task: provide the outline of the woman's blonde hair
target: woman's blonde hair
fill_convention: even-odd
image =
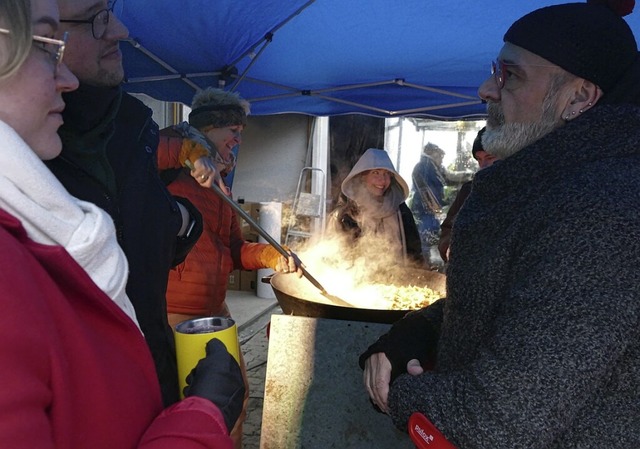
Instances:
[[[9,30],[11,34],[0,33],[0,80],[4,80],[17,72],[28,56],[31,48],[32,40],[31,9],[31,4],[30,0],[0,0],[0,27]]]

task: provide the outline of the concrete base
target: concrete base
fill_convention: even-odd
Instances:
[[[375,411],[369,401],[362,379],[362,372],[358,365],[358,356],[374,341],[391,326],[384,324],[309,318],[274,314],[271,318],[260,449],[366,449],[379,448],[410,449],[415,448],[407,433],[396,430],[388,416]]]

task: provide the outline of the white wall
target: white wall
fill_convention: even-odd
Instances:
[[[277,201],[285,203],[293,201],[301,169],[305,166],[310,131],[313,118],[297,114],[285,114],[272,116],[248,116],[248,124],[243,133],[233,185],[233,199],[243,198],[247,202],[258,202]]]

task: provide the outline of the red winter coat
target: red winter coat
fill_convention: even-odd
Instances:
[[[179,170],[178,175],[168,176],[173,179],[167,187],[173,195],[188,198],[203,215],[203,233],[184,261],[170,271],[167,292],[167,303],[168,313],[213,316],[223,314],[229,274],[235,269],[253,270],[264,267],[257,258],[266,244],[246,242],[243,238],[235,211],[211,189],[201,187],[190,175],[188,169],[182,169],[179,159],[182,138],[169,128],[162,131],[158,151],[158,169],[167,175],[167,170]]]
[[[152,358],[145,340],[136,326],[98,287],[62,247],[38,244],[29,239],[19,221],[0,209],[0,290],[3,312],[0,316],[0,446],[15,449],[49,448],[72,449],[166,449],[178,447],[182,449],[232,448],[222,416],[213,403],[201,398],[191,397],[163,411],[160,390]]]

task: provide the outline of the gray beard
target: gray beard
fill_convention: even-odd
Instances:
[[[484,150],[500,159],[504,159],[514,154],[543,137],[562,125],[562,121],[555,117],[554,105],[551,97],[556,95],[548,95],[543,102],[542,115],[538,121],[531,123],[505,123],[504,115],[500,103],[488,103],[487,110],[488,115],[487,124],[487,128],[482,138],[482,145]]]

